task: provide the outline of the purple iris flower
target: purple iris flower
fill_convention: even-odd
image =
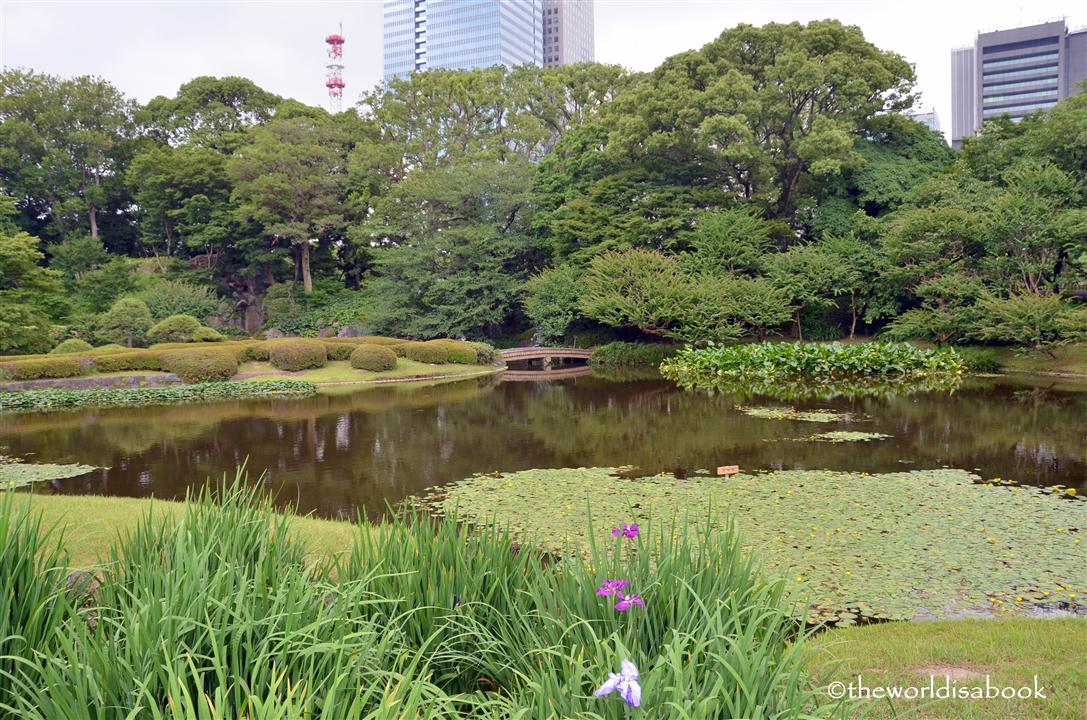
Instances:
[[[638,536],[639,532],[639,527],[637,523],[633,523],[629,524],[623,524],[622,526],[613,528],[612,533],[613,537],[619,538],[620,534],[629,539],[632,539]]]
[[[628,659],[623,659],[621,663],[621,673],[609,673],[608,679],[594,692],[594,696],[601,697],[617,691],[629,707],[639,707],[641,699],[641,688],[637,680],[639,672],[636,666]]]
[[[645,602],[636,593],[628,595],[625,595],[620,592],[616,592],[616,596],[619,600],[614,606],[617,611],[623,612],[635,605],[644,606]]]
[[[629,580],[618,580],[606,579],[601,586],[596,589],[596,594],[603,597],[604,596],[619,595],[619,591],[623,589],[629,584]]]

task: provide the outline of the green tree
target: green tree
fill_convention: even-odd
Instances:
[[[51,320],[67,312],[59,273],[41,266],[43,255],[37,248],[38,240],[26,233],[5,233],[0,233],[0,353],[17,354],[47,352],[52,345],[50,334]]]
[[[305,293],[312,292],[311,253],[312,244],[344,222],[342,202],[345,183],[345,157],[341,141],[328,126],[304,118],[277,120],[253,130],[251,141],[237,150],[226,166],[235,184],[233,197],[241,217],[261,223],[271,244],[286,243],[294,250],[296,274],[301,278]]]
[[[108,342],[121,344],[131,347],[143,344],[147,333],[153,323],[151,315],[146,304],[136,298],[121,298],[114,303],[107,312],[100,317],[97,324],[97,334],[100,339]]]
[[[976,316],[973,327],[969,331],[971,336],[984,341],[996,341],[1005,343],[1028,344],[1035,349],[1051,349],[1054,345],[1076,339],[1082,339],[1087,330],[1087,309],[1074,307],[1064,301],[1057,295],[1039,295],[1035,293],[1025,293],[1002,298],[986,292],[979,299],[976,306]]]
[[[689,271],[717,275],[759,274],[763,267],[766,255],[774,249],[772,239],[773,226],[746,209],[705,212],[697,218],[690,244],[692,252],[682,255],[684,265]]]
[[[843,265],[839,259],[817,244],[797,245],[785,252],[770,256],[767,263],[767,273],[777,287],[783,290],[792,303],[797,337],[802,340],[801,311],[807,308],[825,309],[833,306],[833,299],[844,292],[851,281],[852,268]]]
[[[547,268],[528,280],[525,285],[524,305],[525,313],[534,324],[541,339],[545,342],[557,341],[564,338],[571,326],[581,316],[578,307],[578,299],[581,271],[575,267],[568,265],[562,265],[557,267]]]
[[[915,290],[917,296],[921,301],[920,307],[912,308],[894,318],[887,326],[884,333],[888,338],[901,340],[918,339],[930,339],[941,345],[960,341],[968,337],[974,328],[977,317],[976,301],[984,294],[984,287],[978,278],[971,275],[949,273],[935,276],[920,283]]]
[[[164,145],[179,146],[189,145],[229,154],[246,142],[248,128],[270,122],[283,98],[262,89],[250,80],[234,76],[222,77],[200,76],[182,85],[173,99],[158,95],[136,114],[136,119],[149,135]]]

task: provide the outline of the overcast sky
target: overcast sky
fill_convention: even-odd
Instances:
[[[143,102],[157,95],[174,95],[179,85],[197,75],[240,75],[273,92],[313,104],[328,104],[324,81],[324,36],[335,31],[341,20],[346,41],[344,52],[345,106],[355,102],[362,92],[381,80],[381,1],[161,0],[0,0],[0,64],[67,76],[90,73],[107,78],[127,94]],[[671,54],[702,45],[737,23],[805,21],[829,17],[860,26],[868,39],[879,47],[896,51],[915,64],[924,107],[935,106],[945,132],[950,129],[950,48],[971,43],[977,31],[1026,24],[1066,16],[1071,28],[1087,24],[1087,7],[1080,0],[894,1],[859,0],[832,2],[805,0],[596,0],[596,60],[647,71]]]

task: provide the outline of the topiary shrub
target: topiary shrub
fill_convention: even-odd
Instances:
[[[162,353],[151,350],[138,350],[132,351],[99,355],[93,356],[93,363],[96,370],[100,372],[152,371],[160,371],[164,369],[162,363]]]
[[[96,354],[103,353],[101,354],[120,352],[128,352],[130,349],[115,343],[108,343],[94,348],[89,353]]]
[[[202,326],[193,334],[193,340],[199,342],[216,342],[225,341],[226,337],[210,327]]]
[[[493,346],[487,343],[481,342],[470,342],[466,343],[471,346],[476,352],[477,359],[476,362],[483,364],[492,364],[498,361],[499,354],[498,350]]]
[[[93,350],[93,346],[84,340],[77,338],[69,338],[60,343],[50,351],[50,355],[81,353]]]
[[[353,368],[377,372],[381,372],[395,369],[397,362],[397,357],[395,352],[387,346],[365,344],[361,344],[354,348],[350,355],[350,363]]]
[[[393,350],[397,357],[403,358],[407,358],[407,350],[410,345],[417,344],[413,341],[403,341],[399,343],[387,345],[386,346]]]
[[[297,338],[268,341],[268,358],[274,366],[282,370],[293,371],[324,367],[328,358],[325,344],[320,341]]]
[[[350,359],[353,352],[359,345],[358,343],[332,342],[325,341],[324,343],[326,348],[328,359],[339,361]]]
[[[238,362],[232,350],[221,348],[193,348],[191,349],[174,350],[163,353],[162,363],[165,369],[178,375],[184,382],[192,384],[207,382],[218,382],[228,380],[238,371]]]
[[[121,298],[115,302],[107,312],[98,319],[96,335],[101,340],[124,345],[130,348],[136,345],[142,345],[148,330],[152,325],[152,319],[146,304],[134,298]]]
[[[461,364],[473,364],[478,361],[477,352],[469,343],[445,338],[427,341],[422,344],[433,347],[445,349],[447,356],[445,362]]]
[[[170,316],[153,325],[147,333],[148,340],[155,343],[191,342],[196,340],[196,336],[201,330],[203,326],[196,318],[190,315],[179,314]]]
[[[414,361],[435,364],[445,364],[449,362],[449,351],[445,346],[428,341],[429,342],[411,342],[404,345],[394,347],[403,347],[404,356]]]
[[[357,339],[358,341],[367,344],[374,345],[393,346],[402,344],[409,341],[403,339],[384,336],[364,336]]]
[[[57,357],[0,363],[0,380],[17,381],[74,377],[86,373],[88,365],[73,357]]]

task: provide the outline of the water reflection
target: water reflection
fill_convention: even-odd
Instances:
[[[801,409],[829,408],[869,418],[853,423],[811,423],[753,418],[736,411],[736,403],[782,404],[746,388],[710,393],[684,392],[661,378],[637,373],[596,373],[554,382],[505,382],[492,377],[426,387],[390,386],[296,400],[255,400],[213,404],[0,416],[0,447],[32,460],[106,465],[110,469],[55,484],[54,492],[90,492],[137,496],[182,497],[187,487],[217,477],[246,461],[254,474],[266,470],[265,483],[283,499],[326,517],[351,516],[357,506],[380,513],[388,502],[477,472],[551,467],[632,465],[647,472],[684,471],[735,463],[746,469],[822,468],[877,471],[953,466],[1038,485],[1066,484],[1087,491],[1087,385],[1036,378],[968,378],[954,393],[932,390],[911,393],[837,394],[826,400],[794,394],[791,403]],[[891,439],[860,444],[784,442],[838,428],[891,434]]]

